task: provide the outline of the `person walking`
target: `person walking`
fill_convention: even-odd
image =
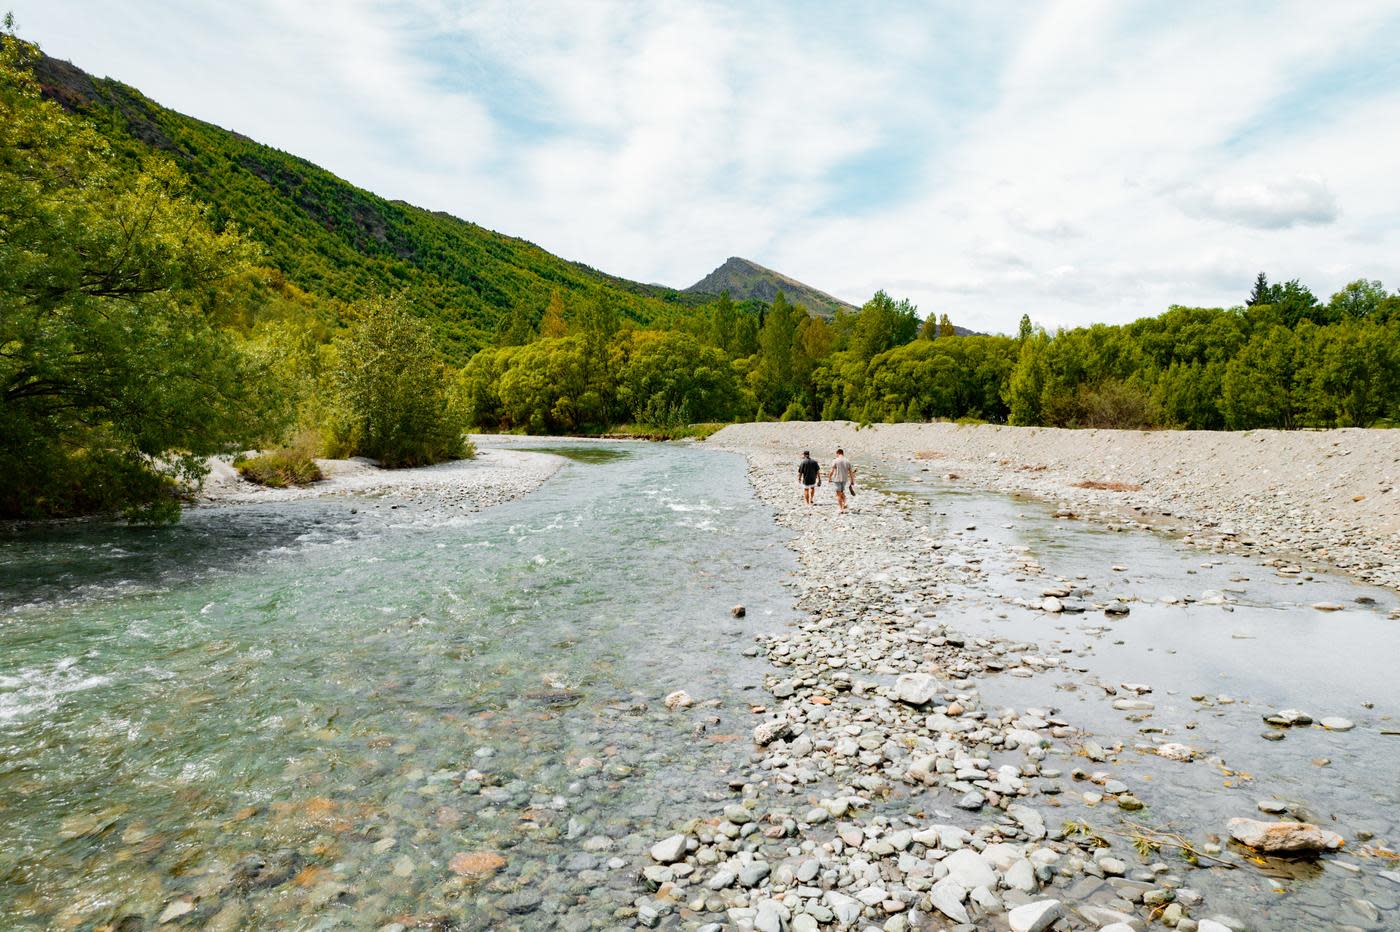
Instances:
[[[852,477],[852,468],[842,449],[838,448],[834,460],[827,476],[828,480],[834,483],[837,502],[841,513],[845,513],[847,509],[846,488]]]
[[[820,479],[820,468],[818,462],[810,457],[810,451],[803,451],[802,458],[798,467],[798,476],[803,492],[804,501],[811,506],[814,502],[814,491]]]

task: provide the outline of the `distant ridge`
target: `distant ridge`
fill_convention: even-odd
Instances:
[[[734,301],[754,299],[770,303],[781,290],[789,303],[804,305],[811,313],[824,317],[832,317],[839,310],[851,313],[859,310],[856,306],[796,280],[741,257],[731,257],[699,281],[685,289],[684,293],[718,295],[727,291]]]

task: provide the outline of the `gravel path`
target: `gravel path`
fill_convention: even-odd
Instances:
[[[1261,431],[1237,432],[1072,430],[948,424],[903,424],[860,427],[848,422],[795,422],[730,425],[706,442],[742,452],[781,453],[794,464],[805,448],[826,464],[840,445],[858,461],[916,462],[929,471],[988,490],[1034,495],[1086,516],[1131,517],[1142,523],[1168,526],[1190,534],[1196,543],[1220,550],[1272,556],[1278,561],[1335,566],[1364,581],[1400,589],[1400,430]],[[1080,483],[1113,484],[1114,489],[1081,488]]]

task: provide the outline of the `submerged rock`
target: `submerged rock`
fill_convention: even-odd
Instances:
[[[283,849],[266,856],[259,854],[250,854],[240,859],[233,867],[232,878],[234,884],[238,889],[247,890],[275,887],[290,880],[303,867],[303,858],[295,850]]]
[[[449,863],[449,869],[457,875],[470,878],[480,878],[493,874],[507,863],[506,858],[496,852],[486,851],[461,852],[453,856]]]

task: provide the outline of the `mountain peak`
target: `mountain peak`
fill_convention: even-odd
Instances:
[[[781,290],[790,303],[804,305],[811,313],[824,317],[831,317],[838,311],[855,312],[856,306],[743,257],[732,256],[699,281],[683,290],[688,293],[720,294],[727,291],[734,300],[755,299],[770,303]]]

